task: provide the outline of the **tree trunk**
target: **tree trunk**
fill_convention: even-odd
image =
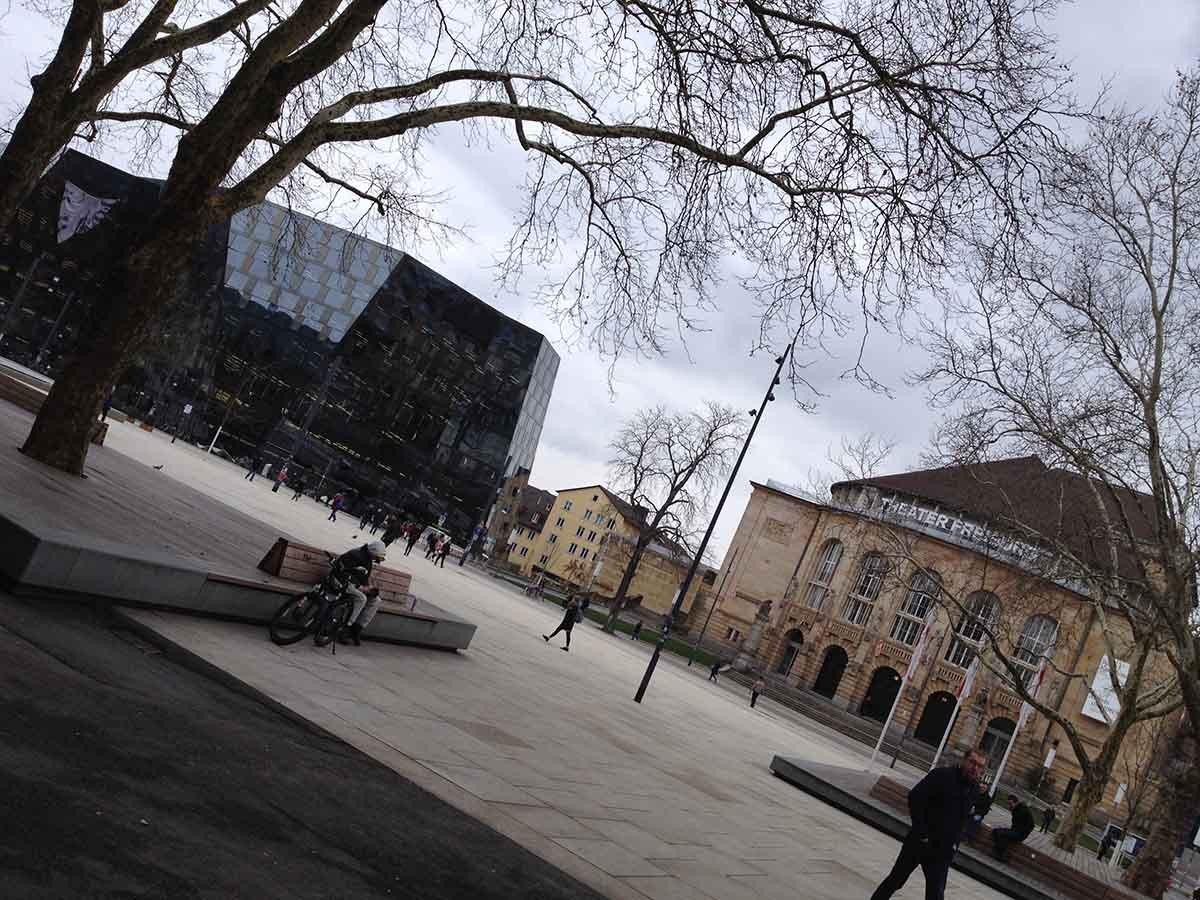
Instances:
[[[1055,838],[1055,846],[1073,853],[1080,837],[1086,827],[1089,813],[1099,804],[1117,761],[1121,746],[1133,723],[1127,717],[1131,704],[1126,704],[1122,713],[1117,716],[1105,741],[1096,757],[1084,769],[1083,776],[1074,794],[1072,805]]]
[[[649,541],[644,537],[639,539],[634,548],[614,597],[608,618],[605,623],[603,630],[610,634],[614,632],[621,612],[625,606],[627,593]]]
[[[120,376],[131,354],[151,335],[155,319],[175,289],[179,275],[188,268],[197,239],[203,234],[204,224],[164,231],[129,251],[122,264],[114,268],[100,288],[112,299],[110,311],[93,333],[85,338],[53,385],[22,448],[22,452],[39,461],[72,474],[82,475],[92,432],[106,393]]]
[[[63,29],[56,52],[42,72],[31,78],[32,96],[13,128],[6,146],[0,156],[0,231],[8,230],[20,204],[34,189],[41,175],[70,139],[78,122],[81,109],[63,109],[77,77],[98,17],[102,15],[98,4],[74,3]]]
[[[1107,778],[1097,778],[1092,771],[1087,771],[1074,792],[1072,806],[1061,824],[1054,840],[1055,846],[1072,853],[1075,849],[1080,836],[1086,828],[1090,812],[1101,801]]]
[[[1190,733],[1176,737],[1164,773],[1163,790],[1159,791],[1154,823],[1147,841],[1124,876],[1123,885],[1150,897],[1161,898],[1169,887],[1173,861],[1179,849],[1183,845],[1200,804],[1200,748],[1194,735]]]

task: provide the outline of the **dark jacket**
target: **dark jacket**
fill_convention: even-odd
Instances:
[[[360,587],[366,584],[374,563],[374,559],[367,550],[366,544],[342,554],[337,559],[334,564],[343,570],[351,572],[351,581]],[[365,574],[355,573],[354,570],[360,568],[365,569]]]
[[[1022,802],[1018,802],[1017,806],[1012,811],[1012,829],[1020,840],[1025,840],[1033,831],[1035,826],[1033,814],[1028,807]]]
[[[974,805],[978,794],[978,786],[966,778],[959,766],[935,769],[924,777],[907,795],[912,826],[909,838],[927,842],[931,853],[948,858],[952,856],[961,837],[966,820]]]

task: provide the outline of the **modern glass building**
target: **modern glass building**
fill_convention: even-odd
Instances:
[[[206,446],[210,441],[236,459],[256,456],[289,467],[289,482],[303,477],[307,490],[327,495],[336,490],[444,525],[461,539],[482,519],[502,478],[533,463],[558,365],[558,356],[544,336],[494,309],[407,254],[269,203],[239,213],[199,251],[190,288],[165,318],[160,339],[131,366],[114,398],[114,406]],[[70,152],[51,170],[11,234],[0,235],[0,321],[8,322],[0,353],[53,374],[110,300],[97,296],[95,273],[104,256],[157,193],[156,185]],[[68,184],[100,200],[120,198],[91,228],[60,243],[56,213]]]

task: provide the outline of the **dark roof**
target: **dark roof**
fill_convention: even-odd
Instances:
[[[522,490],[518,499],[517,521],[520,525],[539,532],[545,523],[546,518],[556,499],[555,494],[527,484]],[[533,521],[533,514],[539,514],[538,522]]]
[[[1111,491],[1103,484],[1063,469],[1049,468],[1035,455],[969,465],[958,465],[843,482],[833,485],[832,489],[862,485],[922,499],[1030,538],[1027,529],[1048,539],[1064,541],[1081,558],[1096,565],[1107,558],[1102,522],[1096,511],[1095,500],[1097,493],[1102,499],[1114,524],[1123,531],[1123,512],[1136,541],[1153,542],[1155,538],[1153,497],[1119,487]]]

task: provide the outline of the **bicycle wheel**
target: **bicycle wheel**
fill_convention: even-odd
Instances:
[[[348,601],[339,601],[330,605],[326,614],[317,625],[314,631],[314,646],[323,647],[334,641],[348,623],[352,608],[352,604]]]
[[[284,602],[276,612],[269,625],[270,638],[275,644],[283,646],[293,644],[301,640],[310,632],[319,615],[321,604],[317,598],[305,593],[293,596]]]

